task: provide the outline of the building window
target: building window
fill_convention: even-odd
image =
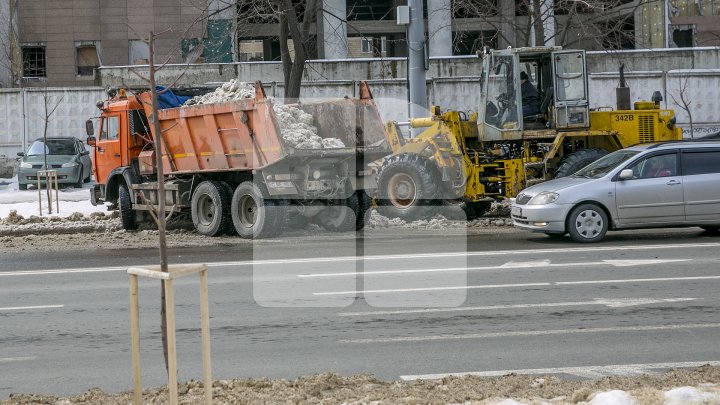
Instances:
[[[693,23],[688,25],[671,25],[670,28],[671,37],[670,46],[673,47],[683,48],[688,47],[695,47],[696,27]]]
[[[386,50],[386,37],[375,38],[369,37],[362,37],[361,48],[361,52],[366,53],[381,54],[385,54]]]
[[[181,44],[181,50],[183,61],[183,63],[205,63],[204,45],[200,38],[191,38],[189,39],[182,39]]]
[[[29,78],[30,77],[46,77],[46,55],[44,46],[23,46],[22,49],[23,73],[23,77]]]
[[[129,40],[129,65],[149,64],[149,55],[148,44],[143,40]]]
[[[99,54],[99,45],[93,41],[83,41],[81,42],[76,42],[75,46],[76,52],[76,56],[77,76],[93,76],[94,69],[98,68],[101,64]]]

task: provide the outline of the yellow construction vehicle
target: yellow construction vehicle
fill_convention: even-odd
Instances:
[[[588,80],[584,50],[563,50],[559,47],[536,47],[489,51],[482,54],[481,93],[478,111],[471,113],[456,111],[442,112],[439,107],[431,107],[431,117],[411,119],[410,127],[424,129],[417,137],[404,139],[397,122],[386,123],[386,132],[394,154],[385,158],[378,172],[377,205],[383,215],[410,220],[432,216],[439,206],[452,205],[462,207],[468,220],[484,214],[494,199],[515,196],[527,186],[553,178],[569,175],[607,153],[638,143],[683,139],[681,129],[675,126],[674,111],[660,108],[661,94],[655,91],[651,102],[639,101],[631,110],[628,90],[618,102],[624,109],[603,108],[596,111],[589,110]],[[523,117],[521,74],[535,83],[541,101],[538,113]]]

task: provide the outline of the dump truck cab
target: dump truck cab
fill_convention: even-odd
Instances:
[[[94,203],[113,200],[117,198],[114,185],[123,178],[127,184],[131,182],[125,177],[134,175],[132,171],[126,170],[136,161],[142,150],[152,143],[152,137],[147,119],[140,101],[133,95],[127,95],[124,89],[110,91],[109,99],[96,103],[101,113],[97,121],[98,128],[96,133],[92,119],[86,122],[87,136],[87,143],[93,147],[92,155],[93,167],[97,183],[91,191],[91,198]],[[106,191],[110,191],[110,195],[106,195]]]

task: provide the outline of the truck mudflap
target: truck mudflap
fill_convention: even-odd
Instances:
[[[90,190],[90,200],[92,205],[95,206],[101,205],[104,201],[105,195],[105,186],[102,184],[94,184]]]

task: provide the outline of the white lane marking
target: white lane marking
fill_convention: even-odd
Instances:
[[[596,298],[592,301],[523,304],[500,305],[448,308],[433,308],[387,311],[349,312],[338,313],[338,316],[344,317],[365,316],[394,315],[417,314],[431,313],[454,312],[480,311],[491,310],[514,309],[557,307],[580,306],[602,305],[615,308],[662,303],[668,303],[693,301],[699,298],[672,298],[662,299],[640,298],[626,298],[612,299]]]
[[[620,267],[638,266],[642,265],[672,263],[691,261],[694,259],[643,260],[624,260],[620,261],[606,260],[595,262],[559,263],[552,263],[546,259],[546,260],[530,262],[508,262],[501,265],[488,266],[438,268],[411,269],[399,270],[385,270],[358,272],[358,271],[334,273],[319,273],[301,274],[296,277],[301,278],[316,278],[339,277],[354,277],[359,275],[368,276],[403,274],[430,273],[439,272],[443,273],[448,272],[474,271],[485,270],[514,269],[537,268],[585,267],[589,266],[610,265]],[[616,262],[623,262],[617,265]]]
[[[9,307],[0,307],[0,311],[11,311],[22,310],[43,309],[62,308],[65,306],[63,305],[46,305],[44,306],[31,306]]]
[[[5,276],[18,276],[37,275],[60,274],[85,273],[127,271],[128,266],[123,267],[105,267],[83,268],[58,269],[48,270],[26,270],[22,271],[0,272],[0,277]]]
[[[709,329],[720,328],[720,323],[703,323],[699,324],[669,325],[645,326],[611,327],[576,329],[544,330],[492,332],[458,335],[445,335],[413,336],[378,338],[354,339],[345,339],[338,341],[341,343],[353,343],[357,344],[380,343],[421,342],[443,340],[458,340],[513,337],[536,336],[570,335],[575,334],[609,333],[616,332],[639,332],[694,329]]]
[[[13,362],[26,361],[35,360],[37,356],[30,356],[28,357],[16,357],[4,358],[0,358],[0,364]]]
[[[644,374],[653,374],[652,370],[658,370],[676,368],[691,368],[700,367],[707,364],[717,367],[720,367],[720,361],[705,361],[701,362],[684,362],[652,363],[596,366],[548,368],[505,370],[474,372],[444,373],[437,374],[405,375],[399,377],[404,381],[421,380],[435,380],[453,376],[454,377],[472,376],[487,377],[494,377],[503,376],[511,374],[526,375],[570,374],[575,375],[584,376],[588,374],[604,376],[626,376]]]
[[[398,289],[390,289],[354,291],[323,292],[315,293],[312,294],[317,296],[338,295],[356,295],[360,293],[370,294],[399,293],[430,291],[435,291],[483,289],[508,288],[528,287],[549,286],[581,285],[588,284],[611,284],[632,283],[655,282],[670,281],[668,282],[681,281],[720,280],[720,276],[698,276],[696,277],[658,278],[634,279],[596,280],[557,282],[545,282],[531,283],[509,284],[485,285],[463,286],[435,287]]]
[[[670,249],[690,249],[716,247],[720,247],[720,243],[687,243],[685,244],[651,245],[633,246],[622,246],[563,248],[528,250],[515,250],[480,252],[430,253],[424,254],[384,255],[325,257],[316,258],[294,259],[235,261],[200,263],[186,263],[190,264],[205,264],[209,267],[250,266],[258,265],[312,263],[331,262],[387,260],[398,260],[432,258],[501,256],[533,254],[595,252],[612,251],[624,251]],[[84,273],[122,271],[126,271],[129,266],[121,267],[106,267],[78,268],[47,270],[35,270],[0,272],[0,276],[44,275],[49,274]]]

